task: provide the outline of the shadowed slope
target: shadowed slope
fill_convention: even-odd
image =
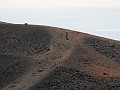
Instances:
[[[29,64],[30,60],[26,59],[27,58],[20,57],[9,55],[0,55],[0,89],[12,81],[13,81],[20,76],[29,68],[30,68],[30,62]]]
[[[0,26],[0,89],[5,87],[6,86],[10,83],[16,80],[20,77],[27,73],[31,69],[32,65],[33,64],[30,64],[34,62],[34,58],[32,58],[30,59],[31,56],[39,53],[40,54],[44,53],[48,51],[49,51],[51,39],[52,37],[50,33],[46,30],[43,28],[39,26],[34,26],[30,25],[24,26],[26,25],[7,24],[2,23]]]
[[[41,26],[40,28],[38,27],[29,26],[28,24],[28,26],[22,25],[6,25],[2,24],[1,26],[0,24],[0,43],[1,41],[0,46],[0,54],[30,54],[39,53],[43,51],[47,51],[49,48],[49,44],[51,43],[49,43],[51,39],[51,36],[47,30],[44,30]]]
[[[120,81],[114,80],[98,80],[88,74],[85,74],[85,72],[82,72],[78,70],[72,68],[60,66],[58,67],[57,67],[49,74],[50,75],[46,77],[41,81],[34,86],[27,90],[118,90],[120,89],[120,85],[117,84],[120,83]]]

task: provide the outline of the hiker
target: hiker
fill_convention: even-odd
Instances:
[[[66,30],[66,40],[70,40],[68,38],[68,32]]]

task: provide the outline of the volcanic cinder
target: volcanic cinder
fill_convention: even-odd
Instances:
[[[60,28],[47,26],[23,24],[13,24],[5,23],[1,22],[0,25],[0,90],[120,90],[120,42],[118,41],[109,39],[88,34]]]

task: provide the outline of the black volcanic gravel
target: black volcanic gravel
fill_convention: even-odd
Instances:
[[[33,28],[34,27],[30,25],[24,26],[26,25],[7,25],[1,24],[0,27],[0,54],[32,54],[39,53],[43,51],[48,51],[49,49],[50,41],[52,37],[50,33],[49,34],[48,30],[43,29],[45,28],[39,27],[37,26]]]
[[[95,38],[89,37],[83,39],[86,44],[93,47],[97,52],[98,50],[98,52],[103,54],[109,58],[118,62],[120,62],[120,44],[116,43],[112,43],[107,40],[100,40]]]
[[[31,67],[30,64],[30,60],[29,60],[25,57],[23,57],[23,56],[44,52],[49,50],[50,42],[52,36],[49,32],[49,31],[39,26],[26,25],[8,24],[1,24],[0,27],[0,89],[4,87],[6,85],[15,80],[26,72],[27,69]]]
[[[13,81],[20,76],[29,68],[30,68],[30,65],[28,60],[22,57],[23,58],[19,57],[10,55],[0,55],[0,89],[4,87],[6,85],[12,81]]]
[[[120,83],[119,81],[111,80],[106,80],[106,81],[104,80],[102,81],[94,79],[93,77],[86,74],[78,70],[74,69],[61,66],[60,66],[56,68],[49,74],[50,75],[46,77],[41,81],[36,84],[27,90],[119,90],[120,88]],[[112,84],[109,83],[114,83]]]

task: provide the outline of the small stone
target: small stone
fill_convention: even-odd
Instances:
[[[39,69],[36,71],[41,72],[43,71],[43,69]]]
[[[110,74],[104,73],[102,74],[104,75],[108,75]]]

